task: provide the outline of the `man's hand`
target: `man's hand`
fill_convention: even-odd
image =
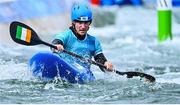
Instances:
[[[58,45],[54,45],[58,48],[56,49],[53,48],[51,49],[53,52],[57,52],[65,50],[64,49],[63,45],[60,44],[56,44]]]
[[[106,69],[109,71],[113,71],[113,64],[110,62],[106,61],[104,64],[105,67],[106,65]]]

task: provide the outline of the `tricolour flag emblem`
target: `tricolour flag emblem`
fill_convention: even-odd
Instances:
[[[21,27],[22,26],[17,26],[16,34],[16,38],[24,41],[30,43],[31,37],[31,30]]]

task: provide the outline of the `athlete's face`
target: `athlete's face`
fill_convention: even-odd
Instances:
[[[92,22],[78,22],[80,21],[76,22],[78,21],[72,23],[75,25],[76,32],[80,35],[82,36],[86,34],[89,29],[89,27],[91,23]]]

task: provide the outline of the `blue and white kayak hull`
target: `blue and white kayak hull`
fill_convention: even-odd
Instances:
[[[40,52],[36,54],[29,60],[29,66],[33,76],[38,77],[44,81],[48,81],[52,80],[56,77],[61,77],[62,80],[65,80],[71,83],[80,83],[80,84],[95,80],[95,78],[90,70],[81,67],[81,69],[68,63],[57,55],[50,52]]]

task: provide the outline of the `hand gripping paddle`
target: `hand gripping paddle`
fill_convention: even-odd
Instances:
[[[20,22],[15,21],[10,24],[10,34],[13,40],[17,43],[28,46],[32,46],[40,44],[43,44],[50,47],[57,49],[56,46],[53,45],[43,41],[39,38],[36,32],[30,27]],[[122,75],[126,75],[128,79],[129,78],[132,78],[136,76],[138,76],[142,78],[144,78],[148,81],[151,82],[155,82],[155,77],[151,76],[151,75],[139,72],[134,72],[136,71],[130,72],[132,71],[125,72],[121,72],[116,70],[112,70],[117,74]],[[64,50],[62,51],[81,60],[95,65],[98,66],[102,67],[106,69],[106,67],[102,64],[97,62],[90,59],[85,58],[72,52],[71,52]]]

